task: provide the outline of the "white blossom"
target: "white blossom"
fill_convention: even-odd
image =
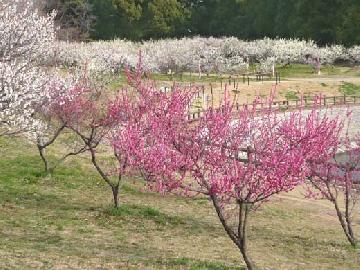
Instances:
[[[39,67],[42,62],[50,58],[55,39],[55,31],[53,22],[54,14],[44,17],[39,15],[38,11],[34,7],[32,1],[21,1],[15,0],[0,5],[0,124],[0,134],[9,133],[24,129],[29,130],[41,125],[41,120],[35,119],[33,116],[36,106],[41,103],[44,97],[43,90],[48,78],[45,72]]]
[[[143,67],[149,72],[174,73],[189,72],[202,74],[217,73],[236,73],[248,68],[251,63],[259,64],[259,70],[266,71],[272,70],[272,65],[302,64],[326,64],[331,65],[339,61],[349,61],[360,64],[359,47],[347,49],[340,45],[336,45],[321,47],[317,46],[315,42],[310,40],[290,39],[271,39],[267,38],[251,41],[244,41],[233,37],[227,38],[210,38],[195,37],[191,38],[152,40],[139,43],[124,40],[102,41],[87,43],[58,43],[59,51],[57,55],[57,63],[64,66],[83,66],[86,62],[94,70],[109,73],[117,73],[126,67],[135,67],[141,50]]]

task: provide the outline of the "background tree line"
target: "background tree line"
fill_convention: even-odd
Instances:
[[[341,43],[347,45],[360,44],[360,1],[356,0],[45,0],[45,12],[58,9],[58,22],[66,29],[71,29],[76,33],[75,38],[107,39],[122,38],[133,40],[154,39],[172,37],[178,37],[199,35],[204,36],[233,36],[243,39],[255,39],[267,36],[273,38],[279,37],[312,39],[321,45],[335,43]]]

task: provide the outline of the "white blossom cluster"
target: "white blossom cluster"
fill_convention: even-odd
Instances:
[[[138,55],[140,48],[134,43],[121,40],[116,40],[112,41],[102,41],[87,43],[57,42],[55,58],[53,58],[54,64],[58,66],[71,67],[77,67],[82,68],[86,66],[91,70],[108,73],[116,73],[126,66],[132,67],[136,66]]]
[[[351,61],[355,63],[360,63],[360,45],[352,47],[348,50],[348,54]]]
[[[48,16],[40,16],[38,12],[33,5],[33,1],[23,0],[15,0],[0,4],[0,134],[11,133],[20,130],[29,130],[41,125],[41,120],[34,118],[34,113],[36,106],[41,103],[44,97],[43,91],[49,76],[42,70],[40,66],[51,57],[52,47],[55,43],[54,13]]]
[[[116,73],[125,67],[134,67],[137,62],[139,51],[141,51],[144,67],[150,71],[166,73],[170,72],[177,73],[186,71],[206,74],[211,73],[231,73],[247,70],[251,64],[256,64],[258,71],[270,72],[275,64],[280,64],[284,65],[294,63],[307,64],[317,62],[324,64],[333,64],[339,61],[343,61],[354,64],[360,64],[360,46],[347,49],[341,45],[335,45],[323,47],[316,46],[315,42],[296,39],[272,39],[266,38],[253,41],[244,41],[233,37],[227,38],[207,38],[195,37],[178,39],[151,40],[140,43],[122,40],[102,41],[87,43],[59,43],[58,46],[57,63],[64,66],[81,66],[89,62],[92,69],[107,73],[111,72]]]

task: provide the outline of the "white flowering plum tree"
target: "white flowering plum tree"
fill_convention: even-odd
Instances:
[[[32,117],[36,106],[41,102],[44,97],[42,90],[48,79],[46,73],[39,68],[41,61],[50,56],[52,47],[55,40],[55,30],[53,22],[54,14],[47,16],[40,16],[38,12],[34,7],[32,1],[11,1],[0,4],[0,130],[0,134],[12,134],[24,130],[31,130],[41,124],[41,121]]]
[[[101,41],[86,43],[68,43],[62,42],[58,43],[59,50],[56,61],[63,66],[82,66],[86,63],[90,63],[91,69],[107,73],[118,73],[128,67],[134,69],[137,62],[138,52],[142,51],[143,69],[151,72],[170,73],[174,74],[186,72],[196,73],[200,75],[214,73],[238,73],[249,68],[251,63],[257,64],[258,71],[265,72],[275,72],[276,65],[303,64],[309,64],[313,66],[316,73],[320,73],[321,65],[332,65],[340,61],[358,64],[360,60],[358,46],[347,49],[340,45],[331,45],[320,48],[313,40],[287,39],[271,39],[267,38],[250,41],[244,41],[233,37],[227,38],[212,38],[195,37],[190,38],[155,40],[140,42],[135,42],[123,40]]]
[[[348,50],[348,54],[351,62],[356,64],[360,64],[360,46],[355,46],[349,49]]]

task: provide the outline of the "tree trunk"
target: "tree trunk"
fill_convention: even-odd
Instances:
[[[321,75],[321,61],[319,57],[317,57],[316,62],[316,71],[318,75]]]
[[[111,187],[113,196],[113,199],[114,207],[117,208],[119,207],[119,185],[117,185],[119,184],[115,185]]]
[[[49,166],[48,162],[46,158],[45,151],[46,147],[47,147],[54,143],[55,141],[64,129],[65,129],[66,125],[66,124],[63,123],[56,131],[52,137],[51,139],[46,142],[43,141],[43,138],[39,137],[37,137],[37,147],[41,158],[44,164],[45,172],[48,173],[51,171],[53,170],[49,168]]]
[[[337,216],[345,235],[350,244],[354,247],[356,247],[357,243],[356,239],[353,232],[352,227],[350,216],[349,207],[349,187],[348,183],[346,183],[345,192],[345,213],[342,212],[338,204],[338,202],[336,196],[334,196],[332,192],[331,187],[328,183],[326,183],[327,191],[329,195],[327,198],[330,202],[332,202],[336,211]],[[316,187],[316,184],[315,186],[318,190],[322,190],[320,188]]]
[[[242,249],[243,248],[239,248],[246,265],[247,269],[250,270],[254,270],[255,268],[254,264],[253,263],[247,254],[247,252],[246,248]]]
[[[350,208],[350,188],[352,180],[350,176],[348,175],[347,174],[346,181],[347,179],[345,190],[345,219],[347,226],[347,231],[349,236],[349,240],[352,246],[355,247],[356,247],[356,241],[352,226],[351,216],[350,212],[351,212],[349,208]]]
[[[255,269],[255,266],[248,254],[247,249],[247,232],[248,216],[251,209],[251,205],[247,204],[248,203],[239,202],[239,213],[238,236],[239,240],[237,245],[239,249],[246,264],[248,270],[252,270]]]
[[[211,198],[216,211],[222,225],[224,229],[230,238],[239,249],[248,270],[252,270],[256,269],[254,264],[250,258],[247,252],[247,247],[246,243],[247,237],[247,230],[248,215],[251,209],[251,205],[244,203],[239,203],[239,220],[238,231],[236,234],[234,231],[227,223],[225,218],[222,212],[221,207],[215,195],[210,195]]]
[[[49,169],[48,162],[45,156],[44,152],[44,148],[42,146],[38,145],[37,145],[40,156],[44,164],[44,168],[46,173],[49,173]]]
[[[343,215],[340,210],[338,205],[336,204],[338,203],[334,203],[335,209],[342,228],[344,232],[346,237],[350,244],[354,247],[356,246],[356,242],[355,240],[349,232],[348,230],[349,226],[344,219]]]
[[[89,148],[89,149],[91,156],[92,163],[96,169],[97,171],[103,179],[111,188],[113,196],[113,201],[115,209],[116,207],[117,209],[119,204],[118,197],[119,191],[120,181],[116,184],[112,183],[110,179],[107,175],[102,169],[98,163],[96,157],[95,151],[90,144],[86,143],[86,140],[85,143]]]

